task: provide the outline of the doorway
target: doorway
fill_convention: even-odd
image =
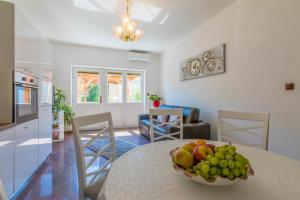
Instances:
[[[95,68],[89,67],[72,67],[72,106],[77,116],[90,115],[103,112],[111,112],[113,120],[114,126],[118,128],[131,127],[137,127],[138,123],[138,115],[144,113],[145,109],[145,81],[144,79],[145,75],[144,71],[116,69]]]

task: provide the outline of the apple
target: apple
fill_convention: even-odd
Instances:
[[[181,148],[177,150],[174,154],[174,159],[175,163],[182,167],[182,168],[187,169],[192,167],[193,165],[194,159],[192,154],[188,151],[185,149]]]
[[[195,143],[189,143],[184,145],[180,148],[182,148],[190,152],[191,153],[193,153],[193,149],[196,147]]]
[[[200,146],[196,146],[193,151],[193,155],[195,160],[198,162],[202,160],[205,160],[207,155],[206,154],[206,147],[202,145],[198,145]]]

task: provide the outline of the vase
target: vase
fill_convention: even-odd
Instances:
[[[64,111],[59,111],[58,116],[58,124],[59,136],[59,140],[62,141],[64,140]]]
[[[153,105],[156,109],[157,108],[160,106],[160,101],[159,100],[155,100],[154,102],[153,100]]]
[[[53,125],[52,136],[53,142],[60,142],[64,140],[64,111],[59,111],[58,114],[57,120],[54,121]]]

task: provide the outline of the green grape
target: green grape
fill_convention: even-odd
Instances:
[[[228,175],[227,174],[228,179],[233,180],[235,178],[232,172],[230,171]]]
[[[227,168],[223,168],[222,170],[222,174],[225,176],[228,176],[230,172],[231,171]]]
[[[219,163],[219,166],[223,168],[227,167],[228,163],[229,162],[225,160],[221,160]]]
[[[211,162],[208,160],[207,160],[203,162],[203,165],[206,165],[211,166]]]
[[[220,147],[219,149],[219,147],[215,147],[214,150],[214,152],[219,152]]]
[[[219,160],[217,158],[213,157],[213,159],[212,157],[210,161],[213,166],[214,164],[214,166],[219,164]]]
[[[241,172],[239,173],[243,176],[246,175],[246,169],[242,168],[238,170]]]
[[[198,168],[202,168],[203,164],[204,163],[199,162],[196,166]]]
[[[205,163],[202,167],[202,172],[204,173],[208,173],[210,170],[210,166],[206,164]]]
[[[243,162],[243,158],[240,154],[236,154],[235,156],[235,160],[240,161],[238,162]]]
[[[217,168],[216,167],[212,167],[212,169],[211,167],[209,173],[212,175],[216,175],[217,173]]]
[[[234,168],[233,170],[232,168],[232,172],[235,177],[239,177],[240,173],[240,170],[238,168]]]
[[[210,176],[208,172],[207,173],[203,173],[202,176],[205,178],[209,178],[209,176]]]
[[[230,160],[229,162],[228,160],[228,167],[231,169],[235,168],[235,166],[234,161]]]
[[[245,162],[245,165],[249,164],[249,160],[245,157],[241,155],[243,159],[242,158],[243,162],[244,164]]]
[[[215,155],[216,158],[220,160],[223,160],[224,159],[224,155],[220,152],[216,152]]]
[[[235,166],[238,168],[242,168],[242,166],[241,162],[237,161],[235,161]]]
[[[226,148],[220,148],[219,152],[223,154],[227,153],[226,152]]]
[[[197,170],[196,173],[197,177],[198,176],[202,175],[202,171],[201,170]]]
[[[233,156],[234,154],[235,156],[235,150],[234,152],[231,148],[230,150],[229,148],[228,153]]]
[[[230,149],[230,146],[226,147],[226,151],[227,153]]]
[[[224,157],[226,157],[226,160],[233,160],[233,156],[229,154],[228,154]]]
[[[236,147],[234,146],[230,146],[229,148],[234,151],[236,151]]]
[[[206,159],[208,160],[212,160],[210,159],[214,157],[211,155],[207,155]]]
[[[197,165],[193,166],[193,172],[195,172],[199,169],[198,168]]]

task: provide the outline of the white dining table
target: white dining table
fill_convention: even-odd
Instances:
[[[236,200],[240,199],[245,200],[300,200],[300,162],[269,152],[245,146],[237,145],[237,151],[247,157],[250,161],[255,172],[255,176],[251,176],[246,180],[242,180],[234,185],[213,187],[200,184],[186,179],[182,176],[178,175],[173,168],[169,152],[173,149],[193,140],[173,140],[148,144],[130,151],[119,158],[113,163],[111,169],[104,185],[99,195],[107,200]],[[221,146],[221,142],[210,141],[206,142]]]

